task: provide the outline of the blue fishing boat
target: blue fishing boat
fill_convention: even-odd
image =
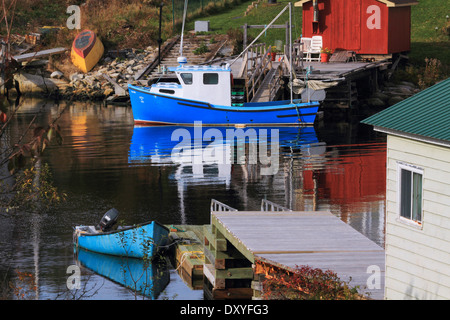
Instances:
[[[245,103],[240,106],[234,106],[231,102],[231,69],[228,65],[222,66],[186,66],[182,63],[174,71],[180,83],[170,82],[159,82],[149,87],[128,86],[135,124],[142,125],[192,125],[197,121],[201,121],[205,125],[211,125],[215,126],[244,124],[249,125],[313,125],[320,103],[312,101],[304,103],[300,100]]]
[[[158,82],[148,87],[143,87],[129,84],[128,88],[135,124],[140,125],[192,125],[200,120],[204,125],[219,126],[249,125],[254,126],[262,125],[264,126],[273,125],[309,126],[314,124],[320,103],[316,101],[302,101],[302,99],[293,99],[292,88],[290,100],[281,101],[236,103],[232,98],[233,94],[233,78],[230,64],[226,63],[217,66],[187,65],[187,59],[182,55],[183,37],[181,37],[181,49],[177,67],[168,69],[174,73],[174,82]],[[278,16],[288,8],[291,12],[291,4],[289,3]],[[289,76],[292,83],[292,70]],[[249,49],[250,45],[243,51]],[[267,28],[275,21],[272,21]]]
[[[152,221],[137,225],[113,229],[117,221],[118,213],[116,209],[110,209],[103,217],[98,226],[76,226],[74,232],[74,242],[75,248],[82,248],[94,252],[118,256],[124,256],[136,258],[145,258],[152,259],[158,251],[168,244],[169,240],[168,236],[169,232],[168,228],[155,221]]]

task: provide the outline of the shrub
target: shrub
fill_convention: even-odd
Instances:
[[[423,72],[418,75],[418,83],[422,90],[423,89],[424,89],[431,86],[435,84],[439,81],[441,80],[441,64],[440,60],[436,59],[432,59],[426,58],[425,61],[425,68]]]
[[[318,268],[314,268],[307,266],[296,266],[294,272],[290,272],[283,270],[279,270],[272,274],[266,275],[266,279],[263,283],[263,299],[270,299],[295,300],[347,300],[360,298],[356,287],[352,288],[345,282],[340,280],[336,273],[330,270],[324,271]]]

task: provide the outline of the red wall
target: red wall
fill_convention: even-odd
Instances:
[[[389,31],[388,48],[389,52],[397,52],[408,51],[410,50],[411,28],[411,7],[400,7],[396,8],[389,8]]]
[[[323,35],[323,46],[328,47],[334,50],[338,49],[351,50],[361,54],[387,54],[410,50],[410,7],[389,8],[382,3],[376,0],[318,0],[319,16],[319,23],[312,23],[314,13],[312,0],[303,5],[303,28],[302,33],[304,37],[311,37],[314,35]]]

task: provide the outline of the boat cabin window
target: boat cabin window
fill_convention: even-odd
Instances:
[[[171,94],[175,94],[175,91],[174,90],[166,89],[160,89],[159,92],[162,93]]]
[[[188,85],[192,84],[193,80],[193,78],[192,73],[181,73],[180,75],[183,81],[186,85]]]
[[[204,73],[203,76],[203,83],[207,85],[213,85],[218,84],[218,73]]]

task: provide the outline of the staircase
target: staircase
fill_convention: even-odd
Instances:
[[[215,48],[221,44],[217,42],[211,44],[212,35],[208,35],[194,36],[190,35],[183,38],[183,56],[187,58],[187,65],[196,64],[201,64],[211,59],[211,56],[215,54]],[[180,56],[181,36],[168,41],[166,44],[161,50],[161,66],[168,67],[174,67],[178,66],[177,58]],[[160,77],[162,75],[158,71],[158,56],[156,56],[154,61],[144,70],[139,74],[136,75],[136,80],[142,80]],[[194,54],[194,50],[202,46],[204,45],[208,47],[208,52],[201,54]]]

